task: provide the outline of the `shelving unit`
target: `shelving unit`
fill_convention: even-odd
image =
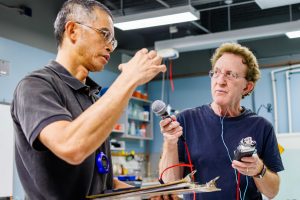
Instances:
[[[114,138],[124,138],[128,139],[147,140],[152,140],[153,138],[153,115],[150,109],[151,109],[151,101],[139,98],[133,97],[129,100],[129,104],[127,108],[119,120],[115,128],[112,132],[111,137]]]

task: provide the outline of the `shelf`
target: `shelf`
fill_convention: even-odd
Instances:
[[[152,102],[152,101],[139,98],[133,97],[132,97],[129,99],[139,101],[151,104]]]
[[[145,137],[134,135],[126,134],[123,132],[111,132],[112,134],[111,133],[111,138],[125,139],[129,139],[144,140],[151,140],[154,138],[150,137]]]
[[[131,97],[128,106],[124,111],[111,133],[111,138],[125,139],[146,140],[153,140],[153,115],[151,111],[151,101],[134,97]]]
[[[128,117],[129,120],[140,121],[141,122],[150,123],[150,121],[149,120],[145,120],[132,117]]]
[[[132,139],[147,140],[152,140],[153,138],[148,137],[136,136],[127,134],[123,134],[122,138],[128,139]]]
[[[124,130],[117,130],[113,129],[112,132],[115,133],[124,133]]]

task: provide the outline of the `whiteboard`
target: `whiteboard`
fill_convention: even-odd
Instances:
[[[14,142],[13,138],[14,138],[12,118],[11,119],[10,109],[10,105],[0,104],[0,138],[1,136],[0,143],[0,194],[0,198],[3,197],[7,197],[12,196],[13,188],[13,160]]]

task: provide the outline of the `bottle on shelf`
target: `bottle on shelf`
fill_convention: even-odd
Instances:
[[[151,101],[140,98],[132,97],[129,101],[127,108],[117,123],[114,130],[113,131],[112,138],[117,137],[127,139],[131,139],[152,140],[153,138],[153,134],[152,113],[150,112],[151,102]],[[123,135],[120,134],[123,133]]]
[[[131,103],[133,102],[129,102],[128,109],[128,116],[129,118],[133,118],[134,108],[133,104]]]
[[[142,114],[142,118],[140,118],[144,121],[149,121],[149,111],[144,111],[140,114]]]
[[[141,123],[140,125],[140,129],[139,130],[140,134],[138,134],[142,137],[146,137],[146,124],[145,123]]]
[[[135,104],[133,105],[132,116],[133,119],[138,119],[138,117],[139,109],[137,104]]]
[[[135,125],[136,127],[134,120],[132,120],[130,124],[129,134],[132,135],[136,135],[136,129]]]

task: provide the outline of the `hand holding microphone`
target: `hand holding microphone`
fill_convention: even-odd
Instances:
[[[163,119],[160,121],[160,125],[161,133],[163,134],[165,142],[166,142],[169,144],[177,144],[179,136],[180,137],[182,137],[184,139],[182,135],[183,131],[182,132],[182,128],[180,125],[176,120],[176,118],[174,115],[170,116],[166,109],[166,105],[163,101],[159,100],[157,100],[153,102],[152,106],[152,110],[156,115],[161,117]]]

